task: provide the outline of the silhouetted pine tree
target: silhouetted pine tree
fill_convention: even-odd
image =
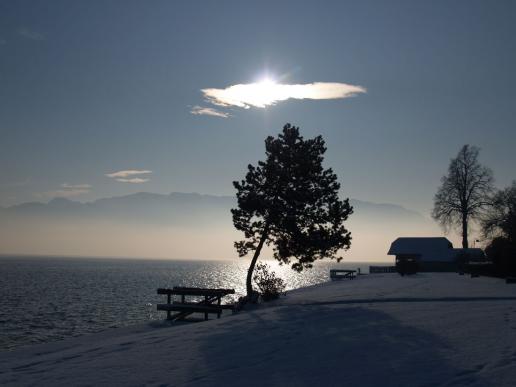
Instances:
[[[265,139],[266,161],[258,161],[258,166],[249,165],[245,180],[233,182],[237,190],[238,208],[232,210],[234,227],[244,233],[245,239],[234,243],[240,256],[244,256],[253,251],[253,257],[248,271],[246,284],[248,298],[253,292],[251,280],[256,263],[264,244],[272,245],[275,258],[281,263],[292,264],[292,269],[299,272],[306,268],[311,268],[314,261],[325,258],[341,260],[336,254],[341,249],[348,250],[351,243],[351,234],[343,225],[353,210],[348,199],[339,200],[338,193],[340,186],[333,171],[322,167],[323,157],[326,150],[324,141],[321,136],[306,140],[299,134],[299,128],[286,124],[277,138],[270,136]]]

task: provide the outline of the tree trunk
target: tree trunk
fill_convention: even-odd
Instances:
[[[249,298],[251,298],[253,292],[252,281],[252,277],[257,260],[260,254],[262,248],[267,237],[268,231],[268,225],[266,225],[263,232],[259,243],[251,261],[251,262],[250,266],[248,270],[246,282],[247,296]]]
[[[464,214],[463,212],[462,219],[462,247],[465,249],[469,248],[468,247],[468,219],[467,214]]]

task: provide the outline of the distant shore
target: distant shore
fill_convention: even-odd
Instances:
[[[178,325],[171,329],[168,323],[161,321],[105,331],[59,342],[39,345],[11,352],[0,352],[0,385],[135,385],[240,386],[245,385],[310,386],[317,385],[406,386],[466,385],[471,386],[512,386],[516,376],[516,288],[496,278],[472,278],[451,273],[425,273],[401,278],[396,274],[381,274],[362,276],[355,280],[336,281],[294,290],[278,301],[258,306],[237,314],[206,322]]]

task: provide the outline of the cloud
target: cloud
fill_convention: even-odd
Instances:
[[[72,184],[64,183],[60,186],[66,189],[90,189],[92,185],[88,184]]]
[[[27,28],[23,27],[18,30],[18,34],[23,37],[31,40],[38,41],[43,41],[45,40],[45,36],[40,33],[30,30]]]
[[[65,183],[61,184],[62,189],[57,190],[38,193],[35,193],[34,196],[44,198],[57,198],[55,197],[68,198],[73,197],[88,193],[90,192],[91,186],[90,184],[72,184]]]
[[[138,184],[147,182],[150,179],[136,178],[116,178],[118,179],[114,179],[119,182],[132,183]]]
[[[203,107],[197,105],[195,106],[194,106],[190,112],[195,115],[206,115],[219,117],[226,118],[230,117],[229,113],[222,112],[217,110],[213,108]]]
[[[119,171],[107,174],[105,176],[113,178],[127,178],[127,177],[135,175],[150,174],[153,172],[149,170],[122,170],[120,171]]]
[[[112,178],[119,182],[139,184],[144,183],[151,179],[139,177],[141,175],[151,174],[153,172],[149,170],[122,170],[115,172],[106,174],[105,176]]]
[[[278,102],[290,99],[308,99],[315,100],[348,98],[360,93],[365,93],[366,89],[362,87],[343,83],[329,82],[318,82],[306,84],[277,84],[273,82],[267,81],[258,83],[233,85],[223,89],[210,88],[201,90],[207,101],[215,105],[227,107],[232,106],[249,109],[251,107],[265,108]]]

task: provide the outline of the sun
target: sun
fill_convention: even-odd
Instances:
[[[271,78],[267,77],[262,79],[256,84],[262,87],[271,87],[276,85],[277,84],[275,80]]]
[[[255,106],[266,107],[274,103],[277,97],[278,89],[279,86],[273,78],[267,77],[255,83],[250,85],[251,87],[248,91],[248,97],[252,102]]]

